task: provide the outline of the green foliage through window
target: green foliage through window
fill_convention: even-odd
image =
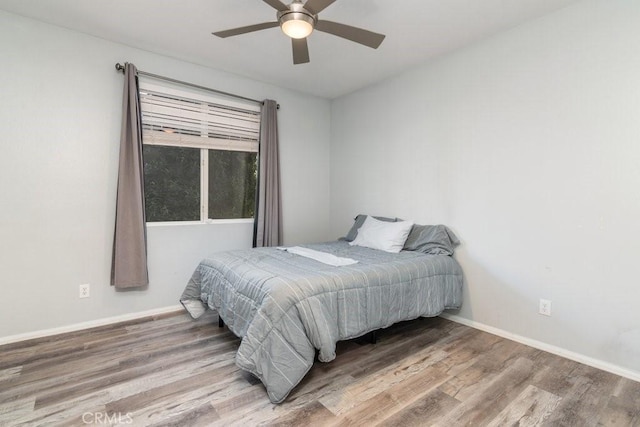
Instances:
[[[150,145],[143,145],[146,216],[147,222],[184,221],[201,221],[200,211],[201,207],[201,149]],[[250,218],[254,217],[257,179],[257,153],[253,152],[214,150],[206,150],[208,157],[208,219],[229,219]]]
[[[256,181],[257,164],[256,159],[256,153],[250,152],[214,150],[208,150],[209,162],[209,181],[208,216],[211,219],[250,218],[254,216]]]
[[[200,221],[200,149],[162,146],[143,145],[146,216],[147,222],[176,221]]]

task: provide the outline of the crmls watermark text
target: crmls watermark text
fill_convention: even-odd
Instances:
[[[123,414],[118,412],[110,414],[103,412],[85,412],[82,416],[82,420],[84,424],[95,425],[129,425],[133,423],[132,413],[127,413]]]

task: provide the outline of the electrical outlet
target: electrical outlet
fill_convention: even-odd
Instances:
[[[89,298],[90,296],[90,284],[81,284],[79,287],[79,298]]]
[[[540,299],[539,304],[539,314],[545,315],[547,316],[551,316],[551,306],[552,302],[549,300],[544,299]]]

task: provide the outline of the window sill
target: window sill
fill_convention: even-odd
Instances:
[[[205,225],[215,225],[238,224],[254,224],[254,218],[245,218],[241,219],[211,219],[204,221],[178,221],[156,222],[146,222],[147,227],[167,227],[182,226]]]

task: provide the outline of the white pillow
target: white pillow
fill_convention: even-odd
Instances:
[[[358,233],[355,239],[348,244],[371,248],[393,253],[399,253],[403,248],[405,242],[412,228],[413,223],[409,221],[387,222],[378,220],[370,216],[367,216],[362,226],[358,229]]]

